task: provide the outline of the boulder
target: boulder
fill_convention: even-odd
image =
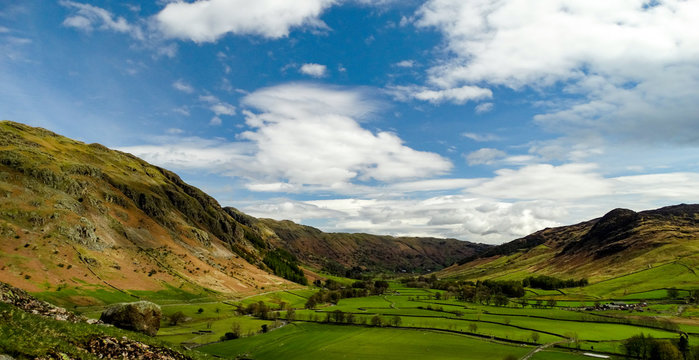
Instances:
[[[106,308],[101,315],[100,320],[104,322],[120,328],[144,333],[150,336],[155,336],[159,330],[162,313],[160,307],[156,304],[145,301],[138,302],[113,304]]]

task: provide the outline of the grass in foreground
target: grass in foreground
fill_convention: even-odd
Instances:
[[[193,351],[186,351],[175,346],[166,344],[144,335],[111,327],[81,323],[72,323],[64,321],[59,321],[27,313],[11,305],[0,302],[0,354],[7,354],[16,358],[33,358],[52,354],[63,353],[72,358],[87,359],[99,359],[79,348],[79,344],[84,344],[94,337],[110,336],[118,338],[124,337],[153,346],[173,348],[195,359],[211,359],[208,355]]]

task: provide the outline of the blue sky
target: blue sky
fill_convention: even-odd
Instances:
[[[618,206],[640,210],[680,203],[695,203],[699,198],[699,52],[699,1],[448,0],[405,1],[377,0],[266,0],[132,1],[30,1],[0,1],[0,118],[46,128],[89,143],[98,142],[178,172],[186,181],[205,190],[225,206],[233,206],[259,217],[290,219],[326,230],[401,235],[429,235],[500,244],[548,226],[564,225],[597,217]]]

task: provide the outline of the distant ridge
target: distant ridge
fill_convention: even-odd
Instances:
[[[666,264],[678,263],[693,269],[699,264],[699,204],[680,204],[652,210],[637,212],[626,209],[613,209],[602,217],[573,225],[545,229],[501,245],[492,247],[478,254],[462,259],[458,264],[439,273],[446,276],[459,276],[476,279],[497,278],[522,278],[532,273],[573,277],[588,277],[601,280]]]

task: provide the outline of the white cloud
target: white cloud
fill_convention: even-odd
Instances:
[[[461,135],[472,140],[479,142],[486,142],[500,140],[500,137],[497,136],[492,134],[480,134],[468,132],[466,132]]]
[[[171,85],[176,89],[176,90],[190,94],[194,92],[194,88],[189,84],[180,79],[176,81]]]
[[[392,185],[393,190],[412,191],[431,191],[437,189],[463,188],[464,194],[428,197],[423,199],[406,197],[404,193],[390,197],[350,198],[305,201],[281,200],[262,201],[246,205],[241,209],[253,215],[278,219],[292,219],[299,222],[315,219],[324,219],[322,228],[326,231],[347,232],[362,232],[397,235],[451,237],[478,242],[499,243],[527,235],[546,227],[565,225],[596,218],[616,207],[623,206],[637,211],[667,205],[669,201],[679,202],[699,198],[699,173],[672,173],[604,178],[595,173],[595,166],[590,164],[570,164],[561,166],[541,165],[524,167],[518,170],[499,171],[494,178],[426,180]],[[281,185],[269,185],[278,189]]]
[[[327,231],[346,232],[363,232],[401,236],[423,236],[454,237],[467,240],[491,243],[498,243],[526,235],[547,226],[559,225],[558,220],[567,214],[563,208],[551,202],[543,201],[511,203],[486,199],[479,199],[461,195],[450,195],[417,200],[397,199],[384,200],[348,198],[342,199],[308,201],[304,202],[284,200],[257,203],[243,207],[242,210],[255,216],[279,219],[293,219],[298,222],[314,219],[326,219],[327,223],[323,228]]]
[[[572,163],[558,166],[544,164],[528,165],[516,170],[510,169],[501,169],[496,171],[495,177],[481,184],[467,189],[469,193],[492,198],[505,199],[521,199],[534,200],[538,199],[561,200],[580,199],[608,195],[612,194],[613,185],[596,172],[597,166],[593,164],[576,164]]]
[[[287,36],[292,28],[308,28],[323,29],[327,27],[319,18],[323,11],[335,3],[335,0],[310,0],[300,1],[260,0],[253,1],[239,0],[198,0],[194,2],[179,2],[169,3],[155,18],[162,32],[168,37],[191,40],[195,42],[212,42],[228,33],[239,35],[256,35],[268,38],[279,38]]]
[[[142,40],[144,39],[143,33],[140,27],[132,24],[122,17],[115,16],[110,12],[104,9],[92,5],[79,3],[71,1],[62,0],[59,2],[62,6],[76,10],[75,14],[68,17],[64,20],[63,25],[85,31],[91,31],[96,28],[128,34],[137,39]]]
[[[483,165],[481,164],[489,165],[494,164],[496,160],[504,158],[507,154],[501,150],[490,148],[482,148],[478,150],[473,152],[472,152],[465,156],[466,159],[469,165]]]
[[[211,172],[247,179],[250,189],[272,191],[283,188],[298,191],[330,190],[339,193],[357,191],[363,182],[376,181],[383,182],[427,178],[447,172],[453,166],[448,160],[434,153],[418,151],[406,146],[396,134],[388,132],[374,133],[361,127],[358,121],[375,111],[379,105],[371,100],[361,91],[306,84],[287,84],[256,91],[243,99],[243,104],[260,112],[245,111],[246,122],[250,129],[238,135],[240,141],[206,140],[196,138],[162,139],[160,145],[137,146],[124,149],[155,163],[177,169],[204,169]],[[218,99],[212,96],[203,96],[202,101],[214,104]]]
[[[484,113],[491,111],[494,107],[494,104],[490,102],[486,102],[488,103],[484,103],[478,104],[475,108],[475,112],[479,114]]]
[[[388,92],[393,95],[396,100],[403,101],[414,99],[425,101],[435,104],[440,104],[446,102],[450,102],[456,104],[463,104],[469,101],[475,101],[492,98],[492,90],[476,86],[464,86],[456,88],[434,90],[429,88],[417,86],[394,86],[388,88]]]
[[[208,103],[210,110],[217,116],[212,119],[211,124],[214,125],[220,125],[220,120],[219,116],[225,115],[227,116],[231,116],[236,114],[236,107],[228,103],[222,101],[216,97],[212,95],[203,95],[199,96],[199,100]]]
[[[221,125],[222,123],[222,119],[220,117],[216,116],[215,116],[210,120],[209,125],[216,126]]]
[[[178,135],[183,133],[185,132],[181,129],[177,128],[170,128],[166,130],[166,133],[173,135]]]
[[[338,186],[357,180],[369,180],[390,181],[407,178],[424,178],[445,172],[451,168],[451,163],[437,154],[417,151],[405,146],[397,135],[387,132],[373,133],[361,127],[356,120],[374,111],[376,105],[366,99],[362,93],[355,91],[346,91],[316,85],[300,84],[288,84],[256,91],[243,99],[244,104],[260,110],[260,114],[246,113],[247,124],[256,130],[243,133],[242,137],[260,145],[256,157],[258,164],[292,183]]]
[[[667,173],[626,176],[614,178],[617,193],[628,195],[640,195],[644,197],[659,200],[681,202],[691,202],[692,199],[699,199],[699,173],[691,173],[681,172],[679,173]]]
[[[569,96],[564,100],[553,98],[555,105],[536,118],[537,123],[554,130],[567,133],[593,130],[602,135],[639,143],[662,142],[699,144],[699,122],[694,121],[699,110],[699,26],[693,14],[699,13],[699,3],[695,1],[669,0],[660,2],[637,1],[594,1],[542,0],[535,3],[523,0],[429,0],[417,11],[415,24],[420,27],[434,27],[444,35],[447,57],[439,60],[428,72],[430,83],[437,88],[451,89],[463,86],[505,86],[517,89],[528,86],[542,91],[553,85],[562,84]]]
[[[411,68],[415,66],[415,62],[412,60],[404,60],[395,64],[395,66],[400,67],[407,68]]]
[[[306,63],[299,68],[299,72],[303,74],[318,78],[326,76],[327,72],[327,67],[324,65],[313,63]]]

